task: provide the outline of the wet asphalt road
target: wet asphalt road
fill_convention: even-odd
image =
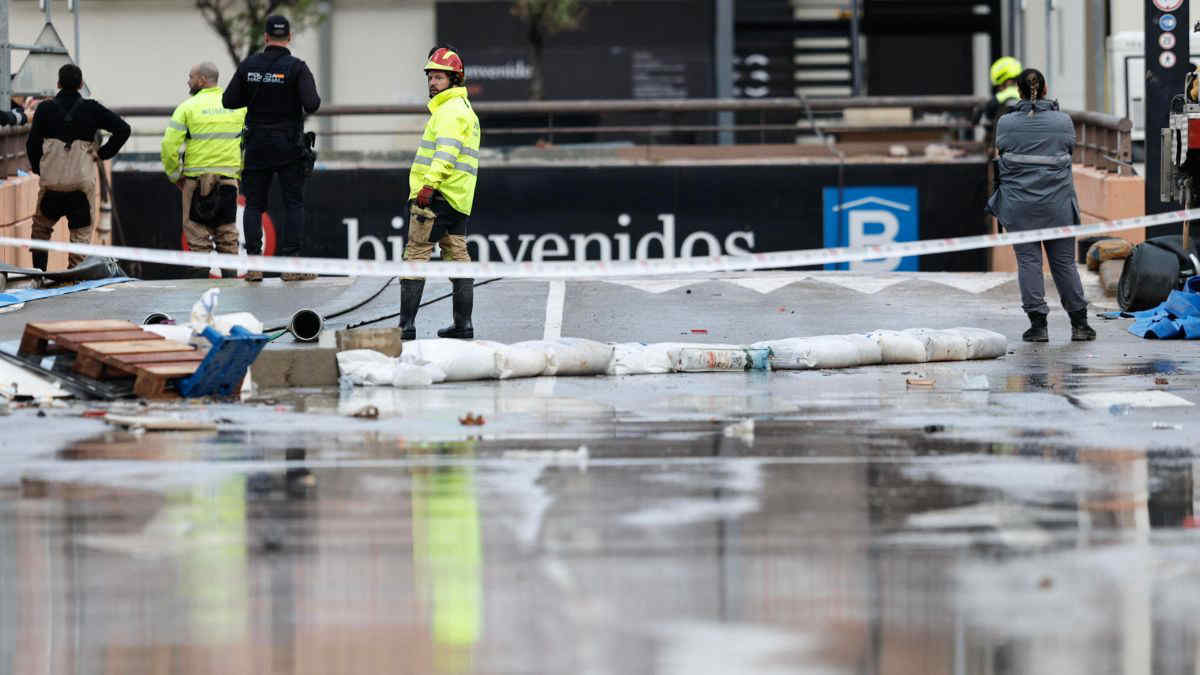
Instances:
[[[1189,404],[1200,400],[1194,344],[1140,341],[1107,321],[1096,344],[1011,342],[1006,358],[985,362],[874,367],[837,371],[550,379],[448,384],[420,390],[367,389],[260,392],[244,404],[114,405],[116,410],[215,420],[219,431],[132,434],[80,415],[90,405],[17,410],[0,424],[0,673],[314,672],[645,673],[1192,673],[1199,663],[1200,543],[1196,533],[1194,407],[1130,408],[1097,404],[1088,395],[1164,391]],[[775,336],[794,306],[809,310],[795,334],[968,324],[1020,334],[1011,281],[973,291],[912,278],[872,293],[807,279],[766,291],[719,280],[655,289],[595,283],[565,287],[562,333],[602,339],[755,339]],[[548,317],[546,285],[515,281],[504,311],[524,318],[505,325],[494,307],[481,313],[491,332],[541,337]],[[963,377],[987,375],[987,391],[963,391]],[[0,317],[0,334],[11,334],[23,310]],[[905,380],[918,374],[936,381],[934,388],[910,389]],[[335,299],[348,288],[334,284],[307,293]],[[368,405],[380,410],[377,420],[350,417]],[[483,427],[459,424],[467,412],[485,417]],[[277,295],[279,309],[296,301],[284,290]],[[117,291],[88,299],[125,302]]]

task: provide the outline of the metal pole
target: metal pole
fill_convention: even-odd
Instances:
[[[39,5],[43,10],[45,15],[45,19],[46,23],[52,23],[52,0],[39,0]]]
[[[9,44],[9,0],[0,0],[0,43],[2,47],[0,51],[0,102],[10,101],[12,92],[11,48]]]
[[[320,4],[325,17],[319,28],[319,56],[320,60],[318,88],[325,101],[332,101],[334,97],[333,59],[334,59],[332,22],[333,18],[333,0],[326,0]],[[328,117],[321,117],[318,121],[318,129],[325,134],[329,134],[333,129],[333,119]],[[335,139],[333,135],[327,135],[325,141],[328,151],[333,151],[335,144]]]
[[[1007,39],[1004,44],[1004,49],[1006,54],[1019,57],[1017,25],[1018,26],[1020,0],[1010,0],[1007,9],[1008,28],[1007,33]]]
[[[1045,73],[1050,74],[1054,72],[1053,65],[1053,30],[1052,30],[1054,6],[1054,0],[1045,0],[1045,33],[1044,37],[1045,47]]]
[[[1019,22],[1020,26],[1018,33],[1019,39],[1019,59],[1023,64],[1028,63],[1026,51],[1026,41],[1027,19],[1025,5],[1025,0],[1015,0],[1018,7]]]
[[[74,46],[75,48],[74,61],[76,65],[81,65],[80,30],[80,4],[81,0],[70,0],[70,8],[73,14],[74,32]]]
[[[733,0],[715,0],[714,72],[715,92],[718,98],[727,99],[733,97],[734,14]],[[717,112],[717,124],[722,127],[734,125],[734,112]],[[735,141],[733,131],[720,131],[718,135],[718,144],[731,145]]]
[[[852,96],[858,96],[862,94],[862,78],[860,52],[860,0],[853,0],[851,11],[851,30],[850,34],[852,69]]]

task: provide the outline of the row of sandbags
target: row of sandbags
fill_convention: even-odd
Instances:
[[[555,376],[658,374],[678,372],[737,372],[753,370],[800,370],[998,358],[1008,348],[1004,335],[974,327],[939,330],[915,329],[900,331],[877,331],[865,334],[800,337],[754,343],[750,345],[678,343],[629,343],[611,344],[578,338],[522,342],[509,345],[494,342],[442,339],[405,342],[403,355],[395,359],[370,350],[351,350],[338,353],[337,359],[344,382],[360,385],[420,386],[440,382]]]

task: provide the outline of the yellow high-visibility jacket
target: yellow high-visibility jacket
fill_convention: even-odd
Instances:
[[[477,179],[481,132],[478,118],[470,105],[465,87],[451,87],[431,99],[428,104],[431,116],[425,127],[409,175],[410,188],[409,199],[414,199],[423,186],[428,185],[441,193],[455,210],[467,215],[471,213]]]
[[[234,110],[226,109],[222,104],[222,90],[219,86],[204,89],[182,103],[175,110],[163,136],[161,153],[163,168],[173,183],[185,176],[193,177],[211,173],[236,179],[240,177],[242,166],[241,138],[246,112],[245,108]],[[181,164],[180,149],[186,142],[186,147]]]

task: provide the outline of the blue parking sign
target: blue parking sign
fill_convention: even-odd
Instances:
[[[916,187],[890,187],[848,187],[839,192],[837,187],[826,187],[822,190],[824,209],[824,244],[825,248],[870,246],[918,240],[918,192]],[[918,257],[907,257],[829,264],[824,267],[831,270],[882,271],[917,271]]]

